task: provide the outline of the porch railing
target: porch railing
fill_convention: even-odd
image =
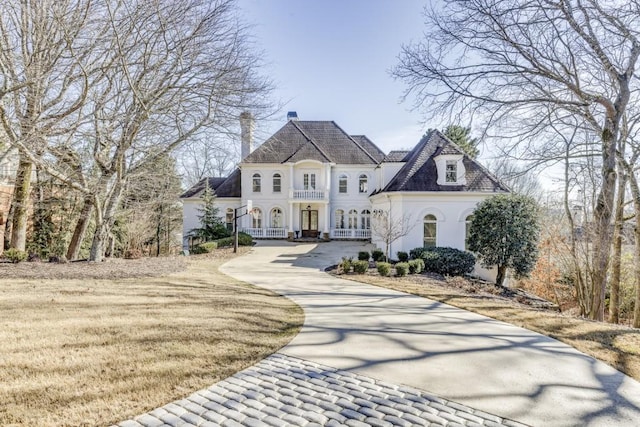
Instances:
[[[255,238],[287,238],[287,233],[286,228],[244,228],[242,231],[250,235]]]
[[[331,238],[354,239],[367,239],[371,238],[371,229],[332,229],[331,232]]]
[[[291,190],[290,198],[300,200],[321,200],[325,199],[326,192],[322,190]]]

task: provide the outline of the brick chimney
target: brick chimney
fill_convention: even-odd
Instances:
[[[241,142],[241,160],[243,160],[254,150],[253,143],[253,133],[255,125],[254,119],[251,113],[247,111],[240,113]]]

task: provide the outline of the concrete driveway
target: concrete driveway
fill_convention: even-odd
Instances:
[[[556,340],[482,316],[426,299],[333,277],[322,271],[326,266],[337,263],[343,255],[355,256],[359,250],[367,249],[363,243],[337,242],[317,244],[295,244],[283,242],[261,242],[247,255],[234,259],[221,267],[223,272],[238,279],[273,290],[292,299],[304,309],[306,317],[301,333],[280,352],[285,355],[372,377],[384,381],[415,387],[474,408],[534,426],[640,426],[640,383]]]

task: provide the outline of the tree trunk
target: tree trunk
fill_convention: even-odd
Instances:
[[[14,207],[13,202],[11,202],[7,216],[5,221],[4,238],[2,250],[6,250],[10,248],[11,234],[12,228],[11,226],[13,217]]]
[[[635,215],[634,219],[635,223],[634,232],[634,283],[635,297],[633,319],[633,328],[640,328],[640,189],[637,178],[633,172],[633,170],[628,168],[627,171],[627,177],[629,181],[633,202]]]
[[[602,142],[603,146],[602,185],[598,195],[594,212],[594,219],[596,227],[595,240],[593,248],[592,277],[593,292],[589,309],[588,317],[593,320],[603,321],[608,268],[610,259],[612,238],[610,230],[616,187],[616,148],[615,139],[618,133],[617,123],[614,118],[608,116],[602,133]]]
[[[94,208],[92,201],[92,196],[89,195],[84,198],[83,206],[68,248],[66,256],[68,260],[74,260],[78,259],[79,254],[84,237],[90,221],[90,217]]]
[[[31,184],[31,177],[33,168],[33,164],[23,156],[21,155],[16,177],[12,203],[13,209],[13,215],[11,229],[11,234],[10,247],[23,251],[26,249],[26,240],[28,213],[29,196]]]
[[[501,286],[503,286],[504,281],[506,277],[507,267],[504,265],[498,265],[497,270],[496,285]]]
[[[94,202],[95,207],[96,229],[93,238],[89,261],[102,261],[105,254],[105,243],[108,242],[110,232],[114,222],[114,217],[124,189],[124,182],[117,181],[111,191],[104,191],[106,199],[102,205],[102,209],[98,208],[101,204]],[[108,181],[109,177],[103,177],[104,182]]]
[[[615,218],[615,224],[613,241],[613,245],[610,291],[609,314],[608,322],[613,323],[619,323],[619,315],[620,299],[619,295],[620,289],[621,267],[622,238],[624,223],[624,207],[625,199],[624,195],[626,183],[626,174],[622,173],[617,186],[617,192],[618,196],[616,205]]]

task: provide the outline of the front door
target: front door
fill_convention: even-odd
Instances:
[[[318,229],[318,210],[301,210],[302,237],[317,237]]]

